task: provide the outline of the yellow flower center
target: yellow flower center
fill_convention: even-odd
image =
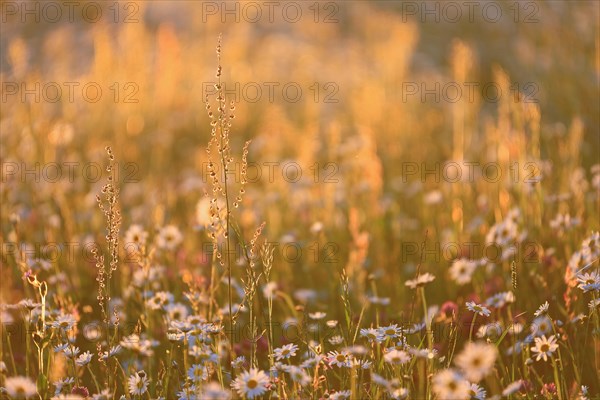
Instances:
[[[542,352],[545,352],[549,351],[550,347],[548,344],[542,344],[540,348]]]
[[[258,382],[256,380],[252,379],[251,379],[247,381],[247,386],[249,389],[253,389],[257,387],[258,386]]]

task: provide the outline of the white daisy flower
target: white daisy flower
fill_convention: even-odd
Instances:
[[[470,394],[472,399],[481,400],[485,400],[486,398],[487,393],[485,389],[477,384],[473,383],[470,386]]]
[[[535,346],[531,348],[531,351],[537,353],[536,358],[536,362],[543,358],[544,361],[547,361],[549,356],[551,357],[552,355],[559,347],[556,341],[555,335],[553,335],[548,338],[544,334],[541,338],[537,337],[535,339]]]
[[[168,304],[168,305],[164,307],[171,321],[183,320],[187,318],[189,311],[185,305],[181,303]]]
[[[341,344],[344,340],[342,336],[338,335],[337,335],[330,337],[328,340],[329,343],[333,345],[337,345]]]
[[[377,340],[379,336],[379,333],[377,329],[373,328],[363,328],[361,329],[360,330],[360,335],[361,337],[365,337],[367,338],[369,342],[373,342]]]
[[[57,396],[62,392],[63,388],[64,387],[73,384],[76,380],[72,377],[69,377],[53,382],[53,384],[55,387],[55,396]]]
[[[109,351],[107,352],[103,352],[101,358],[104,360],[109,359],[107,358],[115,356],[121,351],[122,347],[121,345],[117,345],[112,347],[111,347]]]
[[[421,287],[435,280],[435,276],[430,273],[426,273],[421,275],[420,275],[415,279],[406,281],[405,284],[408,287],[412,289],[416,289],[417,287]]]
[[[547,300],[545,303],[541,305],[535,313],[534,312],[535,317],[538,317],[546,313],[548,313],[547,312],[549,308],[549,304]]]
[[[144,246],[145,246],[148,234],[143,228],[143,227],[137,224],[132,224],[129,228],[125,234],[124,241],[125,250],[130,252],[136,250],[134,251],[138,251]]]
[[[37,387],[34,381],[27,377],[19,376],[5,378],[4,387],[8,395],[12,398],[17,399],[21,399],[30,398],[37,395]]]
[[[576,276],[578,283],[579,281],[578,287],[585,292],[592,291],[600,291],[600,273],[597,271],[593,271],[595,272],[579,274]]]
[[[66,331],[72,329],[76,322],[75,318],[70,314],[62,314],[57,317],[56,320],[50,323],[50,326]]]
[[[263,294],[265,298],[269,299],[273,297],[276,290],[277,290],[278,286],[276,282],[271,281],[265,284],[262,290],[263,290]]]
[[[150,298],[146,302],[150,309],[155,310],[166,309],[166,307],[174,301],[174,297],[172,293],[163,291],[161,291],[156,293]]]
[[[480,342],[468,342],[460,354],[455,357],[454,362],[456,366],[460,369],[468,380],[475,383],[479,382],[488,375],[491,371],[498,355],[498,351],[495,345]]]
[[[589,388],[588,386],[582,385],[581,384],[580,393],[580,394],[577,400],[588,400]]]
[[[305,386],[309,384],[312,380],[310,376],[303,369],[293,365],[289,365],[284,367],[284,371],[288,373],[293,381],[297,383],[301,386]]]
[[[362,369],[366,370],[371,368],[372,366],[372,361],[367,359],[362,359],[353,358],[351,361],[351,367],[353,368]]]
[[[403,333],[403,331],[397,324],[393,324],[386,327],[380,327],[378,330],[378,337],[379,335],[381,340],[393,339],[401,337]]]
[[[183,241],[183,237],[180,231],[176,226],[172,225],[167,225],[160,230],[156,239],[156,244],[158,248],[168,250],[173,250]]]
[[[93,356],[88,350],[80,355],[79,356],[76,360],[76,364],[80,366],[84,366],[91,362]]]
[[[326,313],[322,312],[315,312],[313,313],[309,313],[308,315],[310,319],[316,320],[320,320],[326,317]]]
[[[489,338],[493,340],[497,339],[502,335],[503,329],[499,323],[495,322],[495,323],[486,324],[479,327],[476,336],[479,338]]]
[[[328,327],[333,329],[334,328],[338,325],[338,321],[336,320],[328,320],[326,323],[326,324]]]
[[[506,292],[501,292],[494,295],[489,298],[485,301],[486,306],[497,308],[503,308],[506,304],[510,303],[514,303],[515,299],[514,294],[510,291]]]
[[[249,371],[245,371],[236,378],[232,385],[236,390],[240,396],[251,399],[261,395],[266,392],[269,379],[267,375],[261,370],[252,367]]]
[[[17,304],[20,306],[25,308],[30,312],[40,307],[41,305],[41,303],[37,303],[30,299],[23,299]]]
[[[197,394],[198,388],[194,385],[188,385],[184,387],[183,386],[182,390],[177,393],[177,399],[180,400],[198,400]]]
[[[471,311],[479,315],[488,317],[491,313],[491,312],[488,308],[482,305],[478,304],[474,302],[466,302],[466,305],[469,311]]]
[[[407,399],[409,395],[409,392],[407,388],[398,388],[393,390],[389,393],[392,399],[396,400],[400,400]]]
[[[66,357],[71,358],[75,358],[79,354],[80,350],[78,347],[74,346],[67,346],[63,351]]]
[[[183,332],[176,330],[169,330],[167,333],[167,338],[169,341],[174,343],[183,341],[185,335]]]
[[[273,349],[275,360],[280,361],[284,359],[288,359],[296,355],[296,351],[298,350],[298,346],[294,344],[287,344],[279,348]]]
[[[329,394],[329,399],[334,400],[341,400],[350,398],[351,392],[350,390],[346,390],[344,391],[340,391],[334,392]]]
[[[464,285],[472,281],[472,276],[478,265],[473,261],[463,258],[454,261],[449,271],[451,279],[460,285]]]
[[[552,330],[552,322],[550,318],[546,315],[541,315],[543,316],[538,317],[533,320],[531,325],[530,330],[533,336],[541,336],[550,333]]]
[[[188,370],[187,375],[190,380],[195,383],[202,383],[200,382],[205,381],[208,379],[209,373],[208,368],[200,364],[193,364]]]
[[[246,359],[245,356],[238,356],[238,357],[234,359],[231,363],[232,367],[235,368],[242,368],[245,363],[246,363]]]
[[[202,391],[198,399],[207,400],[227,400],[231,398],[231,392],[222,389],[220,384],[216,382],[210,382],[202,387]]]
[[[342,351],[340,352],[336,351],[332,351],[327,354],[330,366],[345,367],[351,367],[351,361],[352,357],[350,353],[346,351]]]
[[[444,369],[435,375],[432,380],[432,389],[437,396],[436,398],[440,400],[467,400],[471,398],[470,394],[471,388],[469,382],[462,377],[459,373],[452,369]]]
[[[149,384],[149,380],[145,372],[146,371],[141,370],[129,376],[128,383],[129,393],[132,395],[141,395],[147,392]]]
[[[404,351],[395,349],[388,352],[384,355],[384,358],[385,362],[395,365],[398,365],[405,364],[410,361],[410,357],[408,353]]]

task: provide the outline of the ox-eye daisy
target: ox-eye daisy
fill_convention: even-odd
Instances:
[[[384,355],[384,360],[388,363],[397,365],[404,364],[410,361],[410,357],[408,353],[402,350],[397,350],[395,349],[388,352]]]
[[[552,357],[552,353],[558,349],[558,344],[556,343],[556,339],[554,335],[553,335],[548,338],[544,335],[541,338],[537,337],[535,339],[535,346],[530,349],[534,352],[537,353],[536,358],[536,362],[543,358],[545,362],[546,360],[547,362],[548,356]]]
[[[406,281],[405,284],[406,286],[411,288],[412,289],[416,289],[417,287],[421,287],[435,280],[435,276],[430,273],[427,273],[420,275],[415,279]]]
[[[332,351],[327,354],[329,361],[329,365],[333,366],[342,367],[351,367],[351,362],[352,356],[346,351],[339,352],[337,351]]]
[[[37,393],[37,388],[35,382],[30,379],[31,378],[20,376],[6,378],[4,382],[4,387],[8,395],[12,398],[29,398],[35,396]]]
[[[481,342],[469,342],[465,347],[461,353],[455,358],[454,362],[461,370],[466,378],[471,382],[477,383],[489,374],[493,367],[498,354],[498,350],[494,345]]]
[[[549,304],[547,300],[544,304],[542,304],[534,314],[535,317],[538,317],[546,313],[548,313],[547,312],[549,308]]]
[[[141,370],[129,376],[128,383],[129,393],[132,395],[141,395],[146,393],[149,385],[149,381],[145,371]]]
[[[472,281],[472,276],[478,265],[473,261],[467,259],[461,258],[462,259],[455,260],[449,270],[450,275],[451,279],[460,285],[464,285]]]
[[[240,396],[251,399],[261,395],[266,392],[269,379],[267,375],[261,370],[252,367],[249,371],[245,371],[238,376],[232,384]]]
[[[491,312],[488,308],[482,305],[478,304],[474,302],[466,302],[466,305],[469,311],[471,311],[482,316],[488,316],[492,313]]]
[[[471,396],[471,388],[469,382],[457,372],[452,369],[445,369],[435,375],[432,381],[433,386],[432,387],[439,400],[468,400]]]
[[[296,355],[296,351],[298,350],[298,346],[294,344],[287,344],[279,348],[274,349],[274,356],[277,361],[281,361],[281,360],[290,358]]]

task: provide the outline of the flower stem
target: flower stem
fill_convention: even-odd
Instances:
[[[563,396],[561,388],[560,380],[558,370],[558,368],[555,360],[552,356],[552,361],[554,373],[554,379],[559,400],[563,400]]]
[[[87,368],[89,372],[92,377],[93,380],[96,387],[97,392],[99,393],[101,392],[99,384],[96,377],[91,368],[90,364],[87,364]]]
[[[472,335],[476,319],[477,315],[477,313],[475,313],[471,322],[469,334],[469,341],[472,341]]]

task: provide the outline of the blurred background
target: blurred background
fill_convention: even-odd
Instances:
[[[600,77],[599,4],[592,1],[482,1],[468,7],[460,2],[351,1],[347,2],[198,2],[194,1],[60,2],[2,1],[0,155],[3,163],[2,232],[5,242],[11,230],[8,216],[15,213],[28,224],[21,237],[32,242],[82,240],[86,235],[101,239],[102,217],[94,202],[103,182],[84,166],[105,164],[105,146],[111,145],[122,168],[123,227],[140,222],[149,229],[173,222],[184,232],[188,250],[179,252],[181,267],[198,268],[197,204],[207,189],[205,147],[211,131],[204,104],[206,94],[214,93],[217,39],[222,34],[222,64],[224,85],[236,108],[231,137],[239,155],[244,142],[252,138],[248,159],[256,168],[237,218],[246,234],[266,220],[269,240],[304,240],[306,245],[321,222],[337,259],[360,281],[369,273],[384,272],[392,277],[413,275],[416,254],[404,252],[402,243],[421,243],[425,229],[433,243],[482,239],[491,224],[519,205],[541,243],[548,229],[542,222],[564,211],[584,221],[587,228],[598,228],[597,171],[600,132],[598,87]],[[439,171],[446,162],[495,163],[503,175],[494,183],[477,175],[451,182]],[[316,281],[330,273],[321,260],[300,259],[281,271]],[[45,168],[52,162],[63,166],[62,179],[48,179]],[[448,267],[450,259],[427,260],[429,268]],[[75,163],[73,180],[68,178],[65,163]],[[77,259],[64,268],[80,269]],[[393,286],[381,289],[384,294],[394,294]],[[423,177],[422,171],[438,170]]]

